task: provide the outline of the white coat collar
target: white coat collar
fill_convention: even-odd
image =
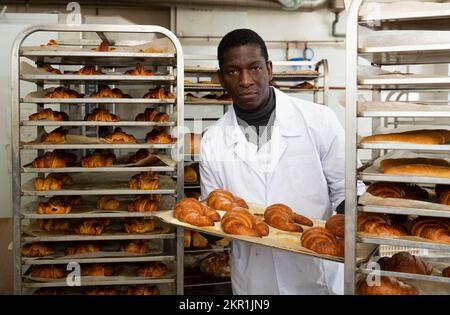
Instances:
[[[275,125],[279,126],[280,134],[283,136],[301,136],[301,121],[299,112],[292,103],[292,101],[288,95],[277,89],[273,88],[275,92],[276,104]],[[237,122],[236,114],[232,105],[224,117],[224,126],[234,128],[226,128],[226,143],[229,147],[240,140],[245,140],[245,137]]]

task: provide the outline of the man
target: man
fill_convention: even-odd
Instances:
[[[219,75],[221,84],[233,100],[233,106],[215,125],[208,129],[202,140],[200,171],[202,195],[203,200],[212,190],[219,188],[227,190],[249,202],[264,205],[283,203],[307,217],[323,220],[332,215],[332,210],[344,200],[344,132],[334,113],[327,107],[294,98],[270,86],[272,75],[272,64],[268,59],[267,47],[259,35],[249,29],[238,29],[227,34],[218,45]],[[237,294],[343,294],[343,265],[337,263],[308,256],[239,241],[233,241],[231,257],[231,273],[233,292]]]

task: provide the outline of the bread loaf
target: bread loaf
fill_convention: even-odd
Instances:
[[[421,144],[430,145],[434,145],[445,144],[450,142],[450,131],[446,130],[416,130],[412,131],[397,133],[381,134],[364,137],[361,142],[363,143],[383,141],[381,142],[403,142]]]
[[[420,158],[405,158],[403,159],[385,159],[380,162],[380,168],[382,172],[387,174],[408,175],[423,176],[443,178],[450,178],[450,162],[442,159]]]

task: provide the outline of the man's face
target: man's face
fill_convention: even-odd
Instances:
[[[272,78],[272,65],[270,61],[266,62],[262,54],[259,46],[251,44],[231,48],[225,52],[223,60],[223,69],[219,69],[218,74],[222,86],[232,98],[235,105],[244,110],[250,111],[257,108],[268,101],[270,93],[269,83]]]

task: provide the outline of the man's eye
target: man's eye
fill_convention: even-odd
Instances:
[[[262,69],[262,67],[260,66],[254,66],[250,69],[253,71],[261,71]]]
[[[238,71],[236,70],[229,70],[228,73],[228,75],[237,75],[238,73]]]

